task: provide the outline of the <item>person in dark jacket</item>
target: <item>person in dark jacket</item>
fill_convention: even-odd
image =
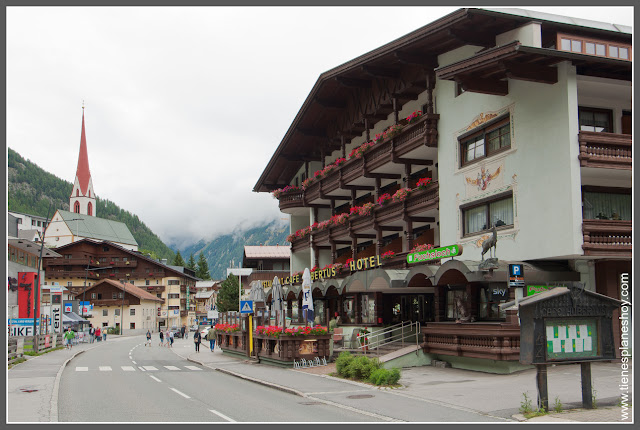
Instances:
[[[194,335],[194,339],[195,349],[198,354],[201,341],[201,334],[198,332],[197,331]]]
[[[185,338],[186,327],[183,325],[181,328],[181,338]]]

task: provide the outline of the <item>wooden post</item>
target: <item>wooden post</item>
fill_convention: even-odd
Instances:
[[[591,362],[580,362],[581,370],[581,375],[582,397],[582,402],[583,408],[588,409],[594,409],[593,400],[592,386],[591,371]]]
[[[536,364],[536,382],[538,394],[538,408],[542,408],[546,411],[550,410],[549,409],[548,395],[547,372],[547,364]]]

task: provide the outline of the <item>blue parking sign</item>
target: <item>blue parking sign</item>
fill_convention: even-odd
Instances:
[[[516,276],[520,277],[523,276],[523,265],[521,264],[510,264],[509,266],[509,270],[510,276]]]

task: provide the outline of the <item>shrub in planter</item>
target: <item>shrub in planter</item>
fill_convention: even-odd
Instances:
[[[397,367],[390,370],[383,368],[378,368],[372,372],[368,379],[368,381],[376,385],[393,385],[397,384],[401,376],[400,371]]]

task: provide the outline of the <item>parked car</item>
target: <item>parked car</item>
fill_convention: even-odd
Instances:
[[[197,324],[192,326],[191,325],[190,330],[192,332],[194,332],[198,331],[198,326]]]
[[[172,327],[170,330],[173,334],[175,339],[176,338],[180,338],[182,337],[180,328],[176,327]]]
[[[200,331],[202,341],[204,342],[206,339],[207,341],[206,337],[210,328],[210,327],[208,328],[204,328],[204,329]]]

